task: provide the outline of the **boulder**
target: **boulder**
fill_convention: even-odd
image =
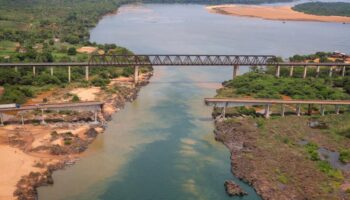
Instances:
[[[244,191],[244,190],[240,188],[241,187],[234,182],[235,181],[230,180],[226,180],[224,184],[226,191],[229,196],[243,196],[248,194]]]

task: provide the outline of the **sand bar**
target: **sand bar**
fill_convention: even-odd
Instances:
[[[244,5],[220,5],[216,6],[208,6],[207,8],[210,12],[223,14],[237,16],[253,17],[265,19],[270,20],[295,21],[308,21],[329,22],[346,23],[350,23],[350,17],[336,16],[321,16],[313,15],[295,11],[289,6],[256,6],[248,5],[250,6]]]

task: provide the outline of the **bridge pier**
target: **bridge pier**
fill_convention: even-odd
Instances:
[[[294,66],[292,66],[291,65],[290,70],[289,76],[292,77],[293,77],[294,70]]]
[[[239,65],[234,65],[233,68],[233,78],[234,78],[239,75]]]
[[[24,121],[23,114],[19,114],[21,115],[21,125],[23,126],[24,125]]]
[[[303,77],[303,79],[306,79],[307,75],[307,66],[304,66]]]
[[[324,116],[325,114],[325,110],[324,105],[321,104],[320,107],[320,112],[321,116]]]
[[[335,105],[335,111],[338,116],[340,112],[340,106],[339,105]]]
[[[54,72],[54,71],[53,67],[50,67],[50,75],[53,76]]]
[[[297,116],[301,116],[301,105],[299,104],[297,104],[296,110]]]
[[[1,122],[0,126],[4,126],[4,124],[3,113],[0,113],[0,124]]]
[[[343,66],[342,71],[342,77],[345,77],[346,72],[346,68],[347,67]]]
[[[36,68],[37,67],[33,66],[33,76],[37,75],[36,74]]]
[[[279,78],[280,76],[280,65],[277,65],[276,70],[276,77]]]
[[[88,81],[89,81],[89,66],[85,66],[85,80]]]
[[[71,66],[68,66],[68,81],[70,84],[71,80]]]
[[[41,109],[41,124],[44,125],[46,124],[44,117],[44,109]]]
[[[308,104],[308,115],[311,115],[312,113],[312,108],[311,104]]]
[[[333,71],[333,66],[331,66],[329,72],[329,77],[332,77]]]
[[[18,72],[18,67],[16,65],[14,68],[15,72]]]
[[[138,84],[139,72],[139,66],[135,66],[134,69],[134,84],[137,85]]]
[[[264,115],[266,119],[270,118],[270,104],[266,104],[265,106],[265,110]]]
[[[281,104],[281,116],[284,117],[285,115],[285,105],[283,104]]]
[[[320,66],[317,66],[316,69],[316,78],[318,78],[320,74]]]

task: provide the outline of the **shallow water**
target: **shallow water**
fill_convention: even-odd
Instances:
[[[213,123],[210,119],[211,109],[203,105],[203,98],[215,95],[215,89],[220,87],[220,83],[231,78],[232,67],[155,67],[155,74],[150,84],[142,89],[137,100],[126,105],[125,109],[114,115],[104,134],[100,135],[77,164],[65,170],[54,172],[55,185],[39,188],[39,199],[75,199],[80,200],[89,199],[232,199],[225,194],[223,184],[226,179],[235,179],[230,171],[229,151],[221,144],[215,141],[212,132],[214,128]],[[310,22],[283,22],[240,17],[234,17],[208,13],[202,5],[150,5],[128,5],[121,8],[118,14],[104,17],[91,32],[91,40],[101,43],[115,43],[128,48],[138,53],[229,54],[273,54],[286,57],[295,54],[311,53],[317,51],[350,51],[350,26],[341,24]],[[250,195],[236,199],[253,200],[260,199],[250,186],[239,182]],[[245,67],[242,71],[249,70]]]

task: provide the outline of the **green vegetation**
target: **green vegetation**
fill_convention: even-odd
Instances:
[[[340,151],[340,155],[339,160],[344,163],[350,163],[350,149],[344,149]]]
[[[309,159],[315,161],[316,161],[320,160],[318,153],[318,149],[319,149],[318,145],[314,143],[307,143],[309,144],[305,145],[305,148],[309,156]]]
[[[344,179],[343,175],[341,171],[337,169],[334,169],[329,163],[329,162],[322,160],[318,161],[317,162],[317,166],[319,169],[321,171],[328,175],[328,176],[337,179],[335,180],[340,180]]]
[[[291,8],[297,11],[315,15],[334,16],[345,16],[350,17],[350,3],[340,2],[312,2],[308,3],[305,3],[299,4]]]
[[[79,102],[80,100],[78,96],[77,95],[73,95],[72,102]]]
[[[317,60],[322,63],[329,62],[333,62],[327,58],[333,53],[327,52],[316,52],[315,54],[303,55],[299,55],[297,54],[289,58],[289,61],[294,62],[315,62],[313,61]],[[339,59],[338,62],[343,62],[343,61]]]
[[[349,95],[345,93],[342,89],[334,88],[332,80],[328,79],[316,78],[311,78],[306,79],[283,77],[277,79],[273,75],[264,73],[250,72],[231,80],[224,83],[225,88],[218,90],[218,96],[232,96],[251,96],[257,98],[281,98],[283,95],[288,96],[294,99],[348,99]]]

